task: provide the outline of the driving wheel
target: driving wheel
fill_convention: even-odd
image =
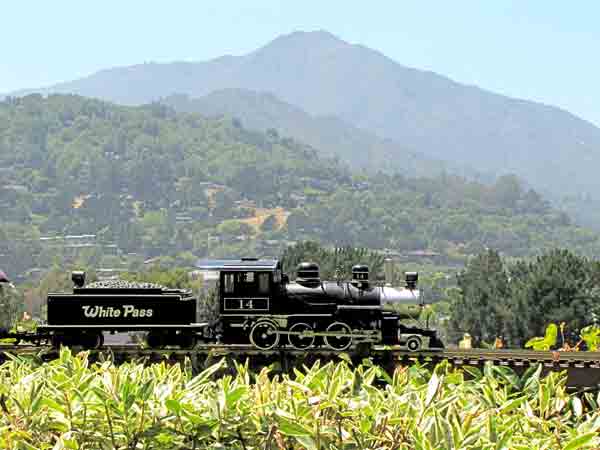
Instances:
[[[288,340],[291,346],[297,349],[306,349],[312,346],[314,342],[315,338],[314,336],[303,336],[302,333],[312,332],[312,327],[305,323],[295,323],[289,330],[290,333],[300,333],[300,334],[288,334]]]
[[[277,345],[279,341],[279,336],[277,328],[272,322],[264,321],[255,324],[250,333],[250,342],[256,347],[263,350],[267,350],[271,349]]]
[[[412,336],[407,339],[406,344],[407,349],[412,352],[415,352],[421,349],[422,343],[421,339],[417,336]]]
[[[181,348],[188,349],[194,348],[197,342],[197,341],[195,336],[190,334],[181,334],[180,336],[179,334],[178,344]]]
[[[335,322],[328,326],[326,332],[329,333],[335,333],[339,335],[335,336],[325,336],[325,344],[329,347],[335,350],[340,351],[348,349],[352,343],[351,329],[348,325],[342,322]]]

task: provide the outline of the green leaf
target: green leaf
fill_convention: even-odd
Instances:
[[[311,394],[311,389],[306,386],[302,384],[292,380],[286,379],[284,383],[294,388],[307,394]]]
[[[463,369],[466,373],[470,375],[475,381],[480,380],[483,376],[483,375],[480,369],[476,367],[470,366],[464,366]]]
[[[298,437],[299,436],[309,436],[313,433],[309,430],[298,422],[295,422],[280,415],[278,415],[278,427],[281,432],[286,435]]]
[[[441,384],[442,378],[437,376],[434,372],[431,377],[428,384],[425,402],[425,408],[429,407],[435,396]]]
[[[496,450],[502,450],[506,448],[509,441],[513,435],[515,431],[515,427],[510,427],[510,428],[503,432],[501,436],[496,445]]]
[[[231,409],[248,390],[247,386],[240,385],[230,391],[226,395],[226,407]]]
[[[180,402],[174,399],[169,399],[165,401],[165,405],[169,410],[177,415],[181,414],[181,410],[182,408]]]
[[[295,436],[296,440],[305,448],[308,450],[317,450],[317,447],[315,442],[314,439],[309,436]]]
[[[488,416],[488,437],[491,442],[497,442],[497,428],[496,417],[493,413]]]
[[[581,417],[583,414],[583,405],[581,401],[578,397],[574,396],[573,396],[570,401],[570,405],[572,410],[576,417]]]
[[[594,438],[599,435],[595,432],[591,432],[586,434],[576,437],[569,441],[563,449],[564,450],[577,450],[587,446],[591,445]]]
[[[500,414],[501,413],[506,413],[511,411],[517,408],[527,400],[527,396],[523,396],[508,401],[501,405],[499,409]]]

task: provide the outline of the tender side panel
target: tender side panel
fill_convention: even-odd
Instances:
[[[195,302],[190,299],[183,300],[177,295],[87,295],[67,294],[50,294],[48,298],[48,325],[168,325],[189,324],[195,321]]]

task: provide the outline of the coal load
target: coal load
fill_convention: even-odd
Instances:
[[[143,282],[131,281],[116,279],[109,280],[98,281],[84,285],[86,289],[133,289],[170,290],[168,287],[159,284],[147,282]]]

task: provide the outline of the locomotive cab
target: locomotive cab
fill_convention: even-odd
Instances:
[[[281,308],[277,301],[278,294],[282,281],[282,274],[281,263],[276,260],[259,260],[255,258],[243,258],[236,260],[202,260],[197,263],[197,268],[207,271],[218,272],[218,287],[219,309],[223,333],[227,341],[231,339],[237,342],[241,339],[247,339],[249,325],[255,317],[272,315],[278,313]]]

